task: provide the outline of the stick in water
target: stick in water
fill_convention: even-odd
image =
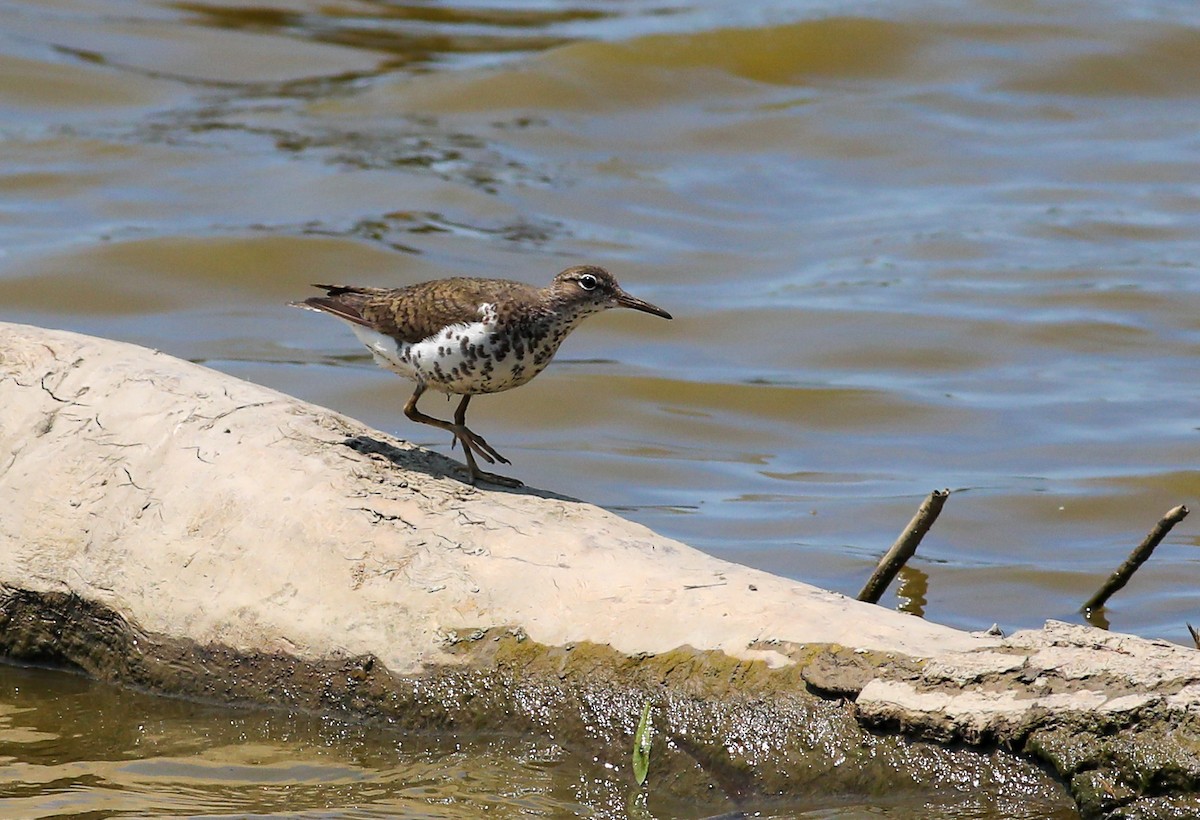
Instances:
[[[1100,609],[1112,595],[1125,586],[1135,572],[1150,556],[1157,546],[1176,524],[1189,514],[1187,506],[1179,505],[1167,512],[1146,537],[1132,552],[1122,565],[1115,570],[1103,585],[1081,608],[1084,613]]]
[[[949,489],[933,491],[924,501],[903,532],[881,560],[858,596],[858,600],[870,603],[876,603],[906,562],[912,557],[924,536],[934,523],[950,493]]]

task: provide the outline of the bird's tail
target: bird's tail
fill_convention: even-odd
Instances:
[[[326,291],[326,295],[311,297],[301,301],[290,302],[288,306],[328,313],[336,317],[357,325],[370,326],[361,313],[362,307],[368,297],[382,289],[339,285],[316,284],[312,286]]]

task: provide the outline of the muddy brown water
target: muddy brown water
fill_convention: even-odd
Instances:
[[[3,0],[0,16],[0,317],[138,342],[303,397],[445,452],[446,438],[402,419],[406,385],[373,365],[345,327],[283,306],[315,280],[394,285],[449,275],[503,276],[538,283],[582,260],[608,265],[630,291],[675,313],[673,323],[629,311],[588,320],[550,369],[520,391],[476,400],[471,418],[526,482],[596,502],[719,556],[853,594],[929,489],[954,490],[939,522],[884,603],[966,629],[1035,627],[1049,617],[1079,621],[1078,607],[1167,508],[1197,502],[1200,317],[1200,10],[1177,2],[946,3],[484,2],[471,5],[367,2],[174,3],[107,0]],[[1102,615],[1117,630],[1187,642],[1186,620],[1200,621],[1196,522],[1186,519]],[[107,783],[97,754],[62,757],[68,773],[32,776],[22,787],[33,817],[67,779]],[[22,672],[20,691],[0,707],[38,712],[62,680],[46,672]],[[75,788],[80,811],[141,813],[119,785]],[[495,764],[517,792],[543,771],[485,757],[464,765],[464,776]],[[328,771],[332,783],[365,775],[340,760]],[[557,791],[550,814],[577,810]],[[197,802],[180,814],[220,813]]]

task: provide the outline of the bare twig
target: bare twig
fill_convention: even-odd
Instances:
[[[858,600],[873,603],[877,602],[899,571],[915,552],[921,540],[934,523],[950,493],[949,489],[933,491],[924,501],[900,536],[881,560],[858,596]]]
[[[1200,649],[1200,631],[1199,631],[1189,623],[1185,623],[1197,649]]]
[[[1124,563],[1114,571],[1102,586],[1082,607],[1083,613],[1100,609],[1112,595],[1125,586],[1135,572],[1150,556],[1157,546],[1176,524],[1189,514],[1187,506],[1179,505],[1167,512],[1146,537],[1131,553]]]

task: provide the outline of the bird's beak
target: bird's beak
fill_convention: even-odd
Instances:
[[[615,296],[615,301],[618,306],[637,310],[655,315],[669,320],[673,318],[671,314],[664,310],[650,303],[632,296],[622,291]]]

